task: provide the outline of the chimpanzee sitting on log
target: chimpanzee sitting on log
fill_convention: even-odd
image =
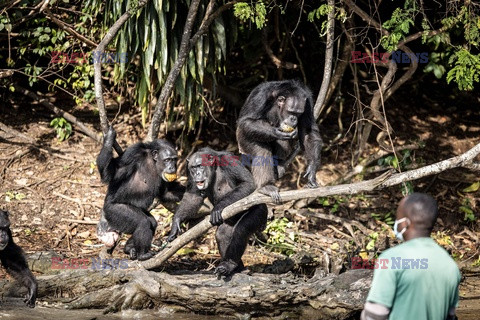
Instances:
[[[34,309],[37,295],[37,281],[28,267],[26,260],[20,247],[14,243],[11,232],[9,216],[7,211],[0,210],[0,259],[1,263],[8,273],[28,289],[27,296],[26,294],[25,303],[30,307]]]
[[[113,158],[112,147],[117,134],[111,126],[104,138],[103,148],[96,159],[102,182],[109,184],[100,221],[97,227],[97,234],[100,240],[109,248],[108,253],[112,252],[116,245],[120,233],[132,234],[125,245],[124,252],[129,255],[131,259],[146,260],[152,257],[153,253],[150,249],[152,241],[157,225],[156,219],[147,211],[156,197],[165,202],[179,201],[185,189],[175,181],[176,175],[177,152],[174,146],[167,141],[158,139],[149,143],[137,143],[131,146],[119,157]]]
[[[222,260],[214,272],[219,276],[228,276],[245,268],[241,259],[246,248],[248,239],[252,234],[265,228],[267,217],[267,208],[265,204],[255,205],[231,218],[223,221],[221,214],[224,208],[252,193],[255,189],[255,184],[252,175],[241,163],[238,156],[234,156],[228,152],[220,152],[207,148],[203,148],[191,156],[188,160],[188,180],[187,189],[174,216],[168,241],[173,241],[179,233],[181,223],[195,216],[202,205],[205,198],[209,199],[214,206],[210,216],[211,225],[218,225],[216,233],[216,239]]]
[[[274,202],[280,202],[279,188],[273,185],[275,180],[281,178],[285,172],[285,168],[295,156],[299,148],[304,151],[307,162],[307,170],[304,176],[308,178],[308,187],[313,188],[318,187],[316,179],[316,171],[320,165],[322,142],[313,114],[312,94],[303,84],[294,80],[287,80],[283,81],[274,81],[262,83],[252,90],[240,112],[236,132],[240,153],[253,157],[260,157],[265,159],[278,158],[278,166],[272,166],[267,160],[265,165],[250,166],[259,192],[271,196]]]

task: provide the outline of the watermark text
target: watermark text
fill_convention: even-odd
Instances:
[[[128,63],[128,56],[126,52],[119,53],[115,52],[108,52],[94,51],[85,53],[83,52],[74,52],[70,53],[57,51],[52,51],[51,59],[51,63],[73,64],[94,63],[112,64],[117,63]]]
[[[360,257],[353,257],[351,261],[351,268],[354,269],[410,269],[428,269],[428,258],[416,259],[410,259],[398,257],[393,257],[390,259],[364,259]]]
[[[208,154],[202,154],[202,166],[238,166],[240,162],[243,166],[278,166],[278,156],[259,156],[243,155],[239,156],[233,155],[226,155],[216,156]]]
[[[413,62],[422,63],[428,63],[428,52],[414,53],[407,53],[400,51],[395,51],[391,53],[381,53],[375,52],[372,54],[366,52],[356,51],[352,51],[351,58],[350,62],[355,63],[387,63],[389,57],[397,63],[409,63]]]

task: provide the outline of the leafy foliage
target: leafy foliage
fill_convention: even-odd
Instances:
[[[290,255],[294,253],[294,246],[287,241],[293,242],[297,239],[294,231],[287,231],[292,228],[293,225],[294,224],[284,217],[279,219],[275,219],[268,223],[264,232],[266,234],[269,236],[267,243],[274,251]]]
[[[59,89],[72,95],[77,104],[87,101],[92,101],[94,96],[93,85],[93,71],[86,61],[80,63],[72,57],[85,56],[89,53],[82,41],[68,33],[61,27],[54,23],[43,14],[32,14],[32,9],[39,1],[23,1],[19,6],[2,12],[0,16],[0,29],[4,28],[8,31],[17,32],[10,40],[11,45],[8,52],[7,65],[17,70],[27,76],[29,85],[33,86],[40,81],[48,83],[49,90],[54,91]],[[96,18],[97,14],[102,14],[102,1],[76,1],[67,1],[56,3],[50,8],[51,14],[55,14],[59,8],[62,13],[75,8],[73,15],[66,15],[62,18],[62,22],[74,28],[76,32],[90,39],[96,40],[100,34]],[[15,59],[9,58],[14,55]],[[12,26],[16,30],[11,30]]]
[[[389,225],[389,226],[393,226],[395,221],[395,212],[393,211],[389,211],[383,214],[379,213],[372,213],[371,215],[375,220],[382,221]]]
[[[449,83],[453,80],[457,83],[460,90],[474,90],[474,82],[479,82],[480,78],[480,54],[475,55],[465,49],[461,49],[449,58],[449,64],[454,66],[447,74],[447,82]]]
[[[390,35],[382,37],[381,42],[382,46],[389,52],[395,51],[399,42],[409,33],[411,25],[414,25],[414,21],[412,16],[413,12],[409,9],[396,8],[392,14],[391,18],[383,23],[382,27],[390,31]]]
[[[57,117],[59,118],[55,118],[50,122],[50,126],[54,128],[56,132],[56,135],[59,140],[59,141],[63,141],[67,139],[71,136],[72,132],[72,127],[70,123],[62,117]]]
[[[239,2],[234,5],[234,14],[238,19],[244,23],[250,22],[256,25],[257,29],[261,29],[265,26],[266,22],[266,16],[267,12],[265,4],[261,1],[257,1],[256,3],[249,4],[245,2]]]
[[[332,7],[327,4],[323,4],[318,8],[309,12],[307,18],[309,22],[314,22],[315,19],[319,20],[326,16],[333,10],[335,10],[335,18],[343,23],[344,23],[347,18],[346,12],[344,8]],[[325,18],[322,22],[320,34],[322,36],[326,35],[327,31],[328,20]]]
[[[369,240],[365,248],[368,251],[370,251],[374,249],[379,236],[378,232],[373,232],[368,235],[369,239]]]

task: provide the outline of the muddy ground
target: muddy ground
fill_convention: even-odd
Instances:
[[[98,256],[101,246],[95,235],[95,223],[98,219],[107,187],[101,183],[95,164],[100,145],[76,130],[67,141],[59,142],[49,124],[54,116],[42,106],[17,95],[10,95],[0,105],[0,122],[34,139],[37,143],[33,145],[24,138],[3,132],[0,141],[0,207],[11,212],[12,230],[16,241],[26,252],[51,251],[64,258],[88,258]],[[246,266],[257,271],[274,266],[309,277],[317,267],[332,272],[340,272],[350,267],[350,257],[357,255],[372,257],[381,250],[396,243],[384,224],[391,222],[398,202],[402,198],[400,186],[390,188],[358,196],[336,197],[314,201],[308,210],[292,203],[274,207],[268,219],[286,217],[290,223],[284,233],[294,232],[292,236],[266,245],[267,236],[256,237],[248,248],[244,260]],[[389,119],[393,126],[396,145],[414,145],[402,164],[404,170],[422,166],[463,153],[480,142],[480,100],[475,95],[447,96],[434,100],[423,95],[421,99],[405,102],[402,112],[390,112]],[[480,181],[479,173],[464,169],[456,169],[413,182],[413,190],[432,194],[439,201],[440,217],[434,232],[435,239],[450,252],[462,268],[468,268],[474,280],[464,283],[461,290],[460,314],[477,313],[480,293],[478,278],[480,229],[479,194],[474,184]],[[330,143],[338,133],[336,115],[332,113],[322,124],[326,147],[323,153],[323,165],[317,176],[322,185],[337,183],[351,171],[352,154],[349,134],[335,143]],[[207,236],[191,244],[169,260],[165,267],[166,271],[180,268],[194,270],[212,270],[219,258],[212,229]],[[209,145],[217,149],[226,148],[236,152],[232,125],[222,126],[208,119],[200,146]],[[117,139],[124,148],[144,137],[146,132],[140,125],[138,116],[125,113],[116,118]],[[302,187],[306,181],[299,179],[299,173],[305,169],[303,161],[294,161],[289,173],[279,184],[284,190]],[[172,213],[160,206],[154,212],[159,222],[154,244],[160,247],[168,232]],[[99,130],[98,117],[91,106],[70,107],[64,107],[93,129]],[[376,236],[369,237],[355,228],[352,234],[345,223],[320,218],[314,214],[330,214],[352,221],[358,221],[366,227],[367,233],[377,232]],[[388,169],[385,163],[373,161],[369,172],[355,179],[370,178]],[[370,146],[363,158],[375,157],[379,150],[374,146]],[[292,265],[281,265],[287,255],[295,252]],[[374,242],[369,251],[361,252],[374,237]],[[182,160],[189,150],[182,148],[179,155]],[[117,249],[115,257],[126,258],[122,251]],[[218,137],[228,137],[230,142],[221,142]],[[347,116],[343,127],[351,126]],[[181,181],[185,182],[184,172]]]

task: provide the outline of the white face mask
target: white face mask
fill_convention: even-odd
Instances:
[[[399,241],[404,241],[403,234],[407,229],[407,228],[410,224],[410,220],[406,217],[397,220],[396,219],[393,228],[393,230],[397,239],[401,240]],[[398,229],[398,225],[406,220],[407,222],[407,226],[405,226],[399,233]]]

